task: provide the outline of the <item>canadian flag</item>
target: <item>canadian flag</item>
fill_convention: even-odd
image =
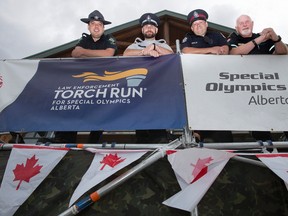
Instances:
[[[101,182],[116,172],[138,159],[145,154],[148,150],[102,150],[90,148],[85,149],[92,152],[96,154],[95,155],[93,160],[89,168],[82,178],[79,184],[73,194],[70,200],[69,205],[70,206],[81,196],[87,191]]]
[[[275,153],[270,153],[266,154],[256,154],[256,157],[260,160],[277,175],[286,183],[286,186],[288,183],[288,154],[286,153],[280,154],[282,153],[273,154]]]
[[[191,149],[180,150],[174,151],[176,152],[168,155],[168,159],[176,175],[179,184],[182,190],[168,199],[163,202],[165,205],[176,208],[191,212],[197,205],[208,190],[212,184],[224,167],[231,157],[235,156],[235,154],[217,150],[206,149],[190,148]]]
[[[23,203],[32,193],[38,186],[42,182],[68,151],[68,148],[59,148],[25,145],[14,145],[11,151],[10,155],[5,171],[1,185],[0,192],[0,216],[9,216],[14,214],[17,210]]]

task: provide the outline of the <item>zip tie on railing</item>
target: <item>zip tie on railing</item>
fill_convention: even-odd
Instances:
[[[257,141],[262,148],[264,145],[263,141],[261,140],[257,140]]]
[[[111,144],[111,148],[115,148],[116,144],[116,142],[112,142]]]
[[[267,150],[267,147],[264,145],[264,142],[261,140],[256,141],[259,143],[260,146],[261,146],[262,150],[263,153],[271,153]],[[266,141],[268,143],[270,143],[268,142],[269,140]],[[271,141],[271,140],[270,141]]]
[[[261,140],[257,140],[257,142],[261,148],[262,153],[268,153],[268,152],[265,146],[264,147],[264,142]]]
[[[273,148],[272,152],[270,153],[278,153],[278,149],[276,147],[275,148],[273,143],[272,140],[268,140],[266,141],[268,144],[268,146],[272,146]]]
[[[102,148],[105,148],[107,144],[107,142],[103,142],[102,144]]]
[[[272,140],[268,140],[266,141],[268,144],[268,146],[273,146],[273,144]]]

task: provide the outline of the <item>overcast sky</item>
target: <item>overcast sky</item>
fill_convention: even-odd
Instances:
[[[288,24],[287,26],[288,15],[284,0],[254,0],[250,1],[212,0],[147,0],[143,1],[119,0],[48,0],[44,1],[34,0],[0,0],[0,59],[20,59],[55,47],[72,41],[80,38],[82,32],[88,32],[86,24],[80,21],[80,18],[87,17],[89,13],[96,9],[104,15],[105,19],[113,23],[106,26],[106,29],[126,23],[130,21],[138,19],[143,13],[150,12],[155,13],[164,10],[168,10],[182,14],[187,15],[191,10],[200,8],[206,10],[209,15],[208,21],[229,27],[234,28],[236,18],[242,14],[247,14],[251,16],[254,21],[254,32],[258,32],[267,27],[273,27],[276,33],[280,35],[286,44],[288,41]]]

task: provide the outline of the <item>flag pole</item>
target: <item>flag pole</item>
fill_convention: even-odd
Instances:
[[[275,141],[277,142],[266,141],[264,142],[260,141],[258,142],[240,142],[222,143],[200,143],[199,142],[198,147],[203,147],[211,149],[234,150],[233,149],[237,150],[250,149],[256,149],[271,148],[269,149],[278,148],[288,148],[288,142],[286,141]]]
[[[185,142],[185,147],[198,147],[202,148],[203,147],[211,149],[233,150],[254,149],[261,149],[265,148],[269,149],[278,148],[288,148],[288,141],[281,141],[271,142],[267,141],[263,142],[244,142],[222,143],[198,143],[191,141],[193,142]],[[70,149],[76,148],[81,149],[90,148],[113,149],[155,149],[159,148],[170,143],[163,144],[155,143],[144,144],[138,143],[133,144],[133,143],[126,144],[116,143],[101,143],[89,144],[61,143],[46,143],[44,144],[32,144],[31,145],[48,146],[55,147],[72,148]],[[12,150],[13,146],[19,144],[4,143],[0,143],[0,151],[7,150]],[[30,144],[24,144],[29,146]]]
[[[166,151],[175,149],[183,144],[183,142],[181,138],[180,138],[171,142],[167,145],[157,149],[153,154],[129,170],[125,173],[116,178],[96,191],[85,197],[76,203],[64,212],[59,215],[60,216],[66,216],[75,215],[82,211],[84,209],[97,201],[103,196],[136,174],[142,170],[166,155]]]
[[[247,163],[261,167],[267,168],[267,167],[263,162],[251,159],[238,156],[234,156],[232,159],[242,162]]]
[[[59,147],[63,148],[78,149],[94,148],[105,149],[152,149],[154,150],[162,147],[169,144],[170,143],[161,143],[163,144],[155,143],[144,144],[138,143],[134,143],[136,144],[130,143],[126,144],[118,143],[97,143],[93,144],[89,143],[85,144],[69,143],[47,143],[45,144],[25,144],[25,145],[42,146]],[[2,144],[1,142],[0,147],[0,151],[6,150],[10,150],[12,149],[14,145],[22,145],[24,144],[16,144],[6,143]]]

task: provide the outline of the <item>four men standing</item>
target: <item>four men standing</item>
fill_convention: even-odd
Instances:
[[[287,54],[287,46],[281,41],[281,37],[271,28],[266,28],[260,34],[253,33],[253,22],[249,16],[245,15],[241,15],[236,22],[236,31],[230,35],[228,41],[220,32],[208,31],[208,13],[201,9],[197,9],[190,12],[187,17],[187,21],[191,27],[191,32],[187,33],[181,44],[181,49],[182,53],[201,54],[213,54],[217,55],[238,54]],[[104,35],[104,26],[112,23],[105,20],[103,16],[99,11],[96,10],[89,14],[88,18],[82,18],[81,21],[87,23],[90,35],[83,33],[82,37],[72,52],[72,57],[103,57],[115,55],[117,50],[116,41],[111,35]],[[168,45],[164,39],[156,39],[160,23],[160,19],[153,13],[145,13],[140,17],[139,21],[143,38],[136,38],[134,43],[128,46],[122,56],[148,56],[157,57],[173,53],[172,48]],[[164,130],[148,130],[146,131],[138,131],[138,135],[142,133],[141,137],[151,137],[146,142],[150,142],[158,137],[165,136]],[[220,132],[215,131],[212,140],[216,141],[233,142],[231,132]],[[210,132],[206,133],[202,132],[202,140],[206,135],[211,136]],[[217,132],[222,140],[218,140]],[[97,134],[98,139],[100,134]]]

